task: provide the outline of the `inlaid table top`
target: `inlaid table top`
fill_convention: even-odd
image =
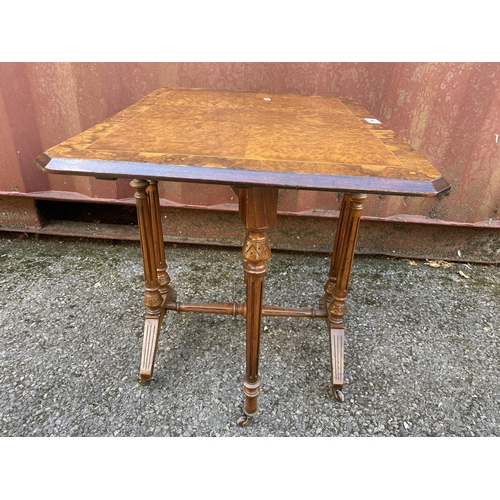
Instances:
[[[356,102],[348,98],[176,88],[161,88],[148,95],[132,106],[76,136],[48,150],[36,159],[36,164],[46,172],[96,176],[100,178],[144,178],[161,180],[202,182],[243,186],[254,186],[426,196],[434,196],[449,189],[449,185],[428,161]]]

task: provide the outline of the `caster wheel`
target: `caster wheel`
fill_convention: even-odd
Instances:
[[[139,385],[144,386],[149,386],[151,384],[151,380],[145,380],[138,378],[137,380],[139,384]]]
[[[339,402],[344,402],[344,395],[342,391],[343,390],[338,389],[334,391],[334,393],[335,399]]]
[[[251,422],[253,418],[254,417],[246,416],[248,415],[243,415],[239,417],[237,421],[237,425],[241,427],[247,427]]]

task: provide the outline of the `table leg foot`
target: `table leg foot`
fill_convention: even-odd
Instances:
[[[257,412],[257,407],[258,395],[260,394],[261,380],[260,376],[258,376],[254,382],[249,382],[246,377],[243,380],[243,391],[245,398],[244,410],[244,414],[238,418],[237,423],[240,427],[245,427],[249,425],[252,421],[254,416]]]
[[[257,411],[257,406],[258,396],[260,393],[261,381],[261,377],[257,375],[255,382],[249,382],[246,377],[243,380],[243,391],[245,398],[244,412],[247,417],[252,417]]]
[[[344,401],[344,396],[342,391],[344,382],[344,329],[338,328],[330,328],[330,346],[331,368],[332,372],[331,381],[334,396],[337,401],[342,402]]]
[[[243,415],[239,417],[237,421],[237,425],[240,427],[246,427],[251,424],[252,420],[253,420],[253,416],[249,416],[245,414],[243,414]]]
[[[145,323],[141,359],[140,370],[138,378],[138,382],[142,385],[147,385],[151,381],[158,342],[161,318],[146,318]]]
[[[344,394],[341,388],[335,389],[335,386],[334,389],[334,395],[335,399],[339,402],[344,402]]]

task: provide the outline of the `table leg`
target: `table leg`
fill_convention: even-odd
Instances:
[[[238,420],[238,425],[245,426],[249,424],[257,410],[257,401],[261,385],[261,378],[258,373],[262,310],[264,291],[264,280],[267,269],[267,262],[271,256],[271,251],[267,234],[267,229],[276,224],[278,190],[270,188],[239,189],[239,212],[246,228],[246,238],[242,250],[246,291],[246,373],[243,379],[243,392],[245,397],[244,414]]]
[[[168,295],[170,289],[164,256],[163,241],[161,234],[161,222],[159,218],[159,206],[155,184],[147,191],[150,184],[148,180],[132,180],[131,185],[136,191],[135,195],[140,236],[140,240],[144,271],[145,283],[144,287],[145,291],[144,303],[146,307],[146,313],[140,369],[138,381],[143,384],[150,382],[152,376],[161,323],[164,313],[163,307],[164,297]],[[158,274],[162,283],[161,289]],[[159,258],[162,253],[164,258]],[[159,241],[161,235],[161,246]]]
[[[348,287],[352,266],[363,204],[368,195],[364,194],[354,194],[344,193],[336,233],[330,269],[327,281],[324,288],[325,292],[324,298],[328,313],[327,323],[329,332],[331,367],[332,371],[331,382],[334,395],[338,401],[344,401],[344,396],[342,391],[344,382],[344,317],[347,312],[346,300]]]
[[[153,242],[155,254],[156,270],[160,294],[161,294],[164,302],[175,302],[177,299],[177,293],[170,284],[171,280],[167,270],[168,267],[166,262],[162,226],[161,222],[160,207],[157,181],[151,181],[147,191],[151,216]]]

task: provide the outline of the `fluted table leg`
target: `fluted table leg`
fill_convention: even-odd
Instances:
[[[144,303],[146,307],[146,314],[139,376],[138,381],[143,384],[150,382],[152,377],[161,323],[164,313],[163,305],[164,299],[170,292],[169,284],[170,280],[166,271],[166,266],[164,257],[163,240],[161,233],[161,222],[159,218],[159,205],[157,195],[156,184],[152,188],[152,197],[149,180],[132,180],[131,185],[136,191],[135,195],[140,236],[140,240],[143,262],[145,283],[144,287],[145,293]]]
[[[344,382],[344,317],[347,312],[346,301],[349,281],[351,272],[363,204],[368,195],[364,194],[353,194],[345,193],[343,197],[335,239],[334,247],[328,279],[324,287],[325,293],[324,298],[328,313],[327,323],[329,332],[331,367],[332,372],[331,379],[332,389],[337,400],[344,401],[344,396],[342,391]]]

